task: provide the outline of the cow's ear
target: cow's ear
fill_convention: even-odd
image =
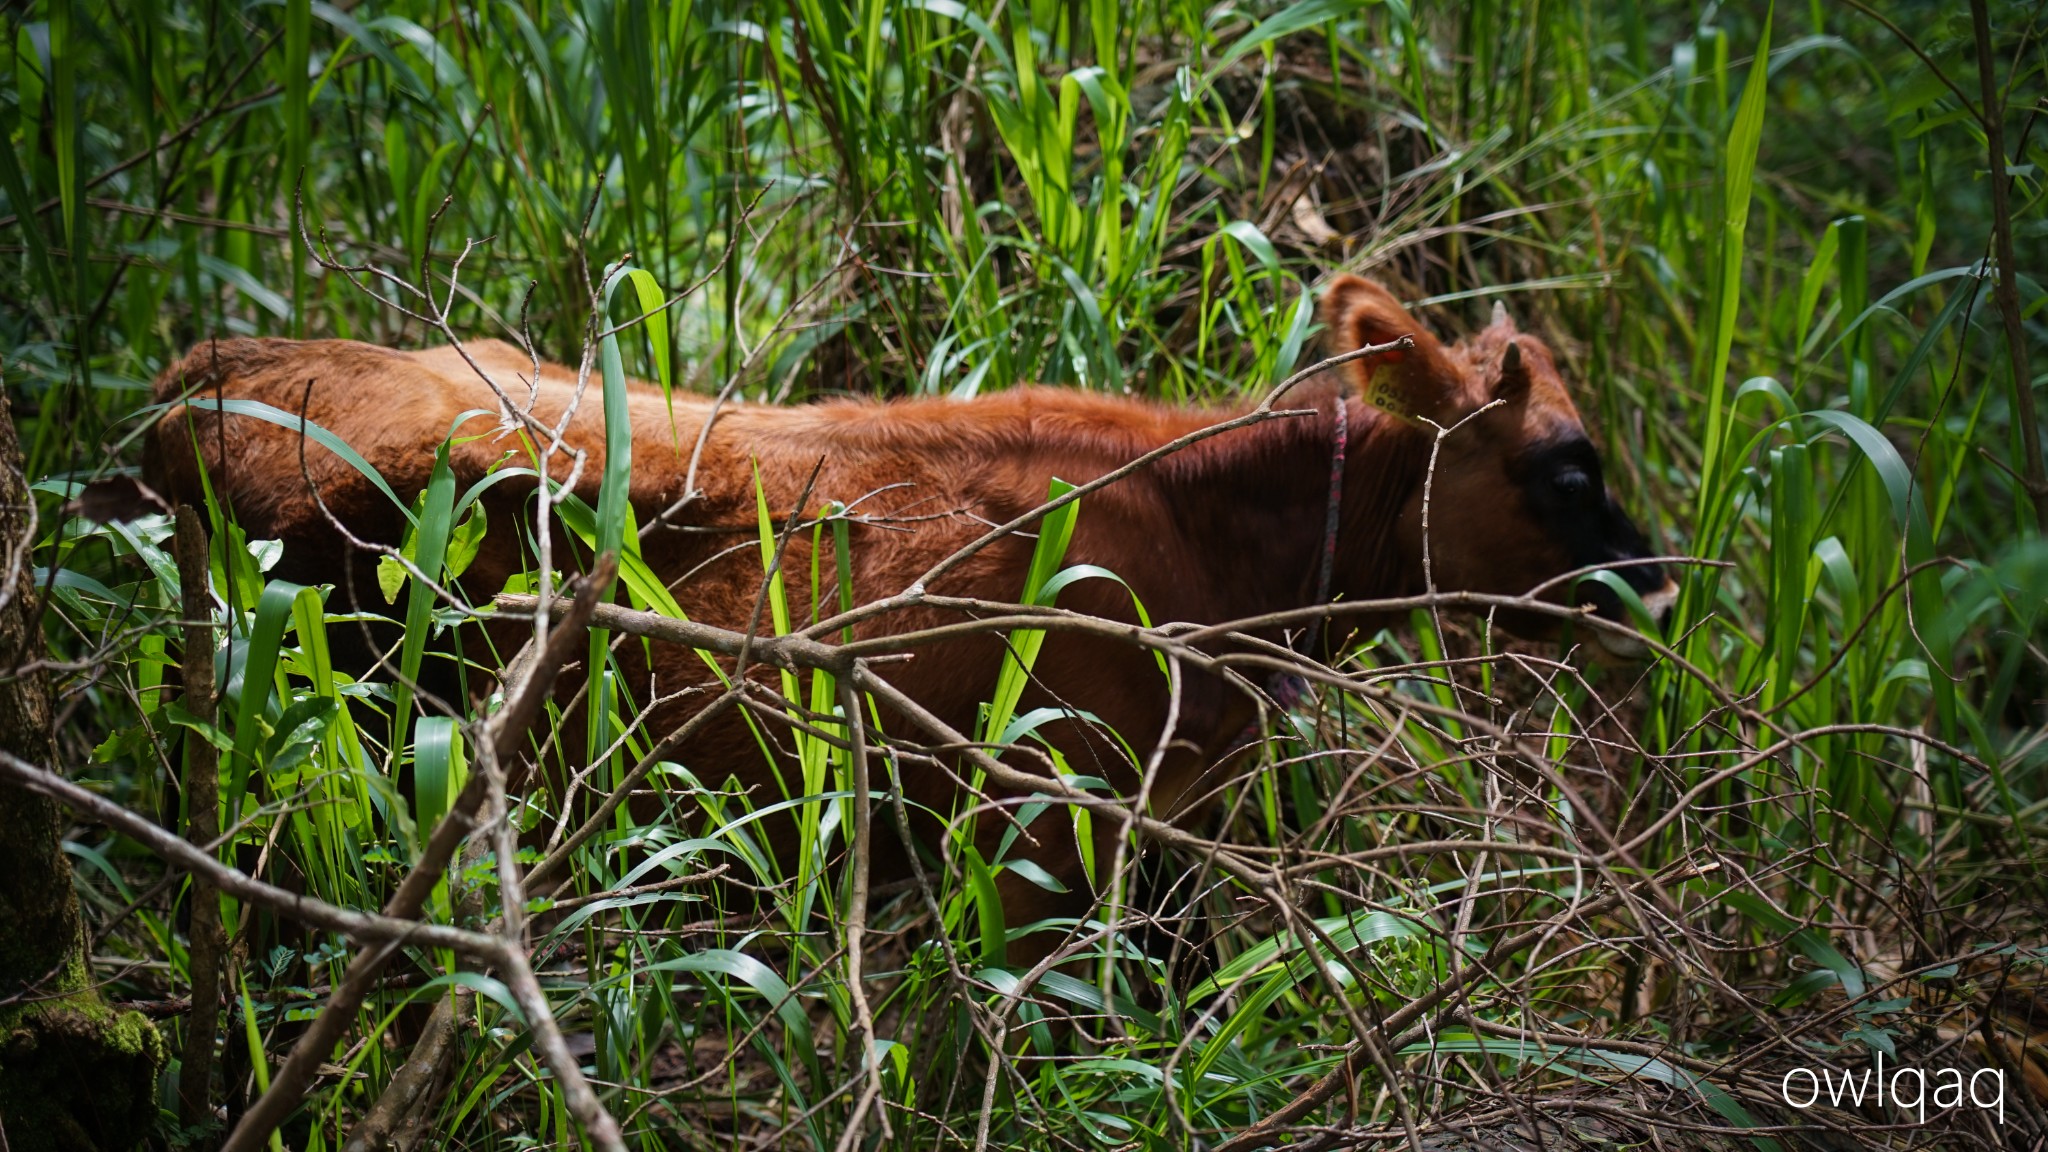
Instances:
[[[1371,345],[1390,343],[1404,336],[1412,337],[1413,347],[1388,351],[1349,362],[1344,367],[1362,399],[1398,418],[1414,423],[1425,419],[1442,426],[1454,420],[1463,402],[1463,376],[1435,335],[1425,328],[1380,284],[1352,275],[1336,276],[1321,293],[1321,316],[1333,335],[1331,352],[1339,354]]]

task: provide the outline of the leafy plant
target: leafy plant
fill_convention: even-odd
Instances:
[[[546,784],[508,799],[508,820],[550,845],[591,824],[560,858],[473,841],[423,918],[450,931],[529,915],[540,1003],[451,948],[408,946],[346,1018],[347,1043],[281,1130],[289,1148],[338,1146],[405,1074],[407,1006],[445,1002],[445,1092],[416,1096],[409,1122],[454,1146],[572,1143],[596,1100],[636,1145],[1254,1148],[1320,1123],[1341,1140],[1379,1140],[1625,1079],[1669,1102],[1601,1139],[1799,1122],[1770,1093],[1775,1069],[1949,1034],[2018,1072],[2048,1068],[2017,1005],[2042,983],[2047,561],[2028,484],[2045,299],[2029,248],[2043,228],[2040,23],[2034,5],[1908,6],[1263,2],[1246,6],[914,0],[487,5],[37,1],[9,11],[0,45],[0,348],[41,504],[33,553],[60,696],[62,773],[183,829],[180,741],[221,750],[221,859],[338,909],[383,908],[485,763],[474,728],[506,702],[481,690],[430,702],[416,688],[442,662],[479,690],[501,660],[467,610],[499,591],[462,582],[485,540],[526,548],[525,592],[614,552],[627,603],[674,620],[688,600],[638,550],[627,384],[792,403],[836,393],[972,396],[1035,381],[1189,402],[1249,399],[1314,359],[1313,283],[1327,269],[1373,270],[1448,329],[1477,327],[1497,300],[1557,346],[1622,497],[1682,567],[1683,594],[1646,666],[1522,645],[1449,615],[1354,639],[1303,697],[1271,716],[1202,835],[1255,852],[1284,901],[1194,850],[1133,838],[1101,858],[1103,781],[1072,768],[1045,711],[1019,705],[1041,632],[1015,627],[978,740],[1043,753],[1058,779],[1018,823],[1073,831],[1101,903],[1063,967],[1012,966],[996,877],[1039,868],[1020,850],[982,856],[964,808],[916,888],[857,905],[850,866],[859,820],[908,821],[897,781],[855,782],[852,735],[890,747],[880,702],[827,668],[778,671],[776,708],[748,713],[764,753],[786,736],[797,768],[781,796],[740,796],[659,743],[615,654],[644,637],[592,629],[579,732],[549,703]],[[384,565],[393,618],[367,622],[270,573],[280,553],[209,502],[215,652],[185,652],[167,518],[101,525],[73,513],[88,481],[133,469],[152,376],[189,345],[230,333],[434,342],[439,315],[463,335],[522,337],[592,376],[609,431],[596,505],[549,487],[566,539],[539,565],[531,525],[485,520],[482,486],[544,469],[542,444],[462,492],[445,441],[415,502],[328,429],[241,399],[217,407],[298,430],[384,487],[410,526]],[[234,964],[214,1099],[239,1116],[351,968],[343,937],[225,893]],[[115,996],[159,1003],[190,993],[186,882],[130,834],[89,819],[68,840]],[[774,508],[756,507],[768,636],[819,628],[853,605],[846,508]],[[1075,581],[1129,576],[1062,564],[1076,503],[1043,519],[1022,606],[1044,609]],[[216,661],[223,706],[203,722],[171,694],[180,661]],[[336,661],[335,639],[374,622],[397,639],[377,669]],[[547,1061],[542,1017],[559,1021],[593,1097]],[[802,829],[793,873],[764,846],[779,820]],[[1163,675],[1172,637],[1136,606]],[[508,873],[557,881],[504,900]],[[602,806],[645,780],[646,808]]]

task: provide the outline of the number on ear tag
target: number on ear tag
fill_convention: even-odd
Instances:
[[[1418,415],[1397,386],[1398,366],[1404,352],[1396,350],[1375,358],[1360,367],[1366,382],[1361,394],[1364,400],[1384,412],[1411,425],[1422,426]]]

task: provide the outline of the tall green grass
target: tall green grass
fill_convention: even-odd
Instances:
[[[801,775],[781,797],[739,797],[684,758],[657,768],[664,817],[615,824],[584,848],[535,960],[609,1105],[638,1145],[841,1147],[873,1046],[891,1134],[865,1146],[1185,1147],[1253,1124],[1329,1068],[1357,1022],[1422,996],[1531,915],[1586,894],[1576,867],[1514,852],[1499,797],[1526,786],[1557,841],[1590,844],[1589,820],[1644,834],[1620,876],[1713,859],[1673,883],[1687,923],[1647,942],[1619,920],[1569,963],[1531,948],[1480,985],[1470,1024],[1364,1073],[1355,1122],[1381,1129],[1481,1100],[1497,1078],[1646,1080],[1738,1127],[1764,1122],[1756,1094],[1702,1071],[1743,1051],[1776,1014],[1838,1007],[1819,1032],[1838,1054],[1913,1042],[1921,1025],[1985,996],[1938,975],[1857,1000],[1878,978],[1996,944],[2037,968],[2048,825],[2042,621],[2048,563],[2024,492],[2011,369],[1992,310],[1983,133],[1943,76],[1976,91],[1965,17],[1935,6],[1884,6],[1915,44],[1846,6],[1293,2],[1237,6],[918,2],[367,4],[39,1],[8,12],[0,57],[0,322],[7,387],[42,495],[49,643],[63,664],[64,766],[129,805],[177,822],[176,742],[205,739],[222,749],[230,858],[349,907],[378,907],[466,771],[460,726],[411,694],[437,630],[466,629],[427,584],[456,579],[486,524],[441,457],[413,514],[397,670],[360,683],[330,658],[324,595],[266,577],[277,552],[211,506],[225,704],[213,726],[164,701],[180,594],[165,521],[101,527],[59,512],[83,481],[129,464],[149,378],[191,342],[232,331],[415,343],[431,335],[309,261],[294,212],[348,258],[437,285],[465,332],[532,335],[543,352],[574,363],[596,332],[651,312],[590,348],[606,412],[621,412],[629,372],[678,388],[792,402],[838,392],[971,396],[1034,381],[1195,401],[1253,394],[1314,358],[1312,283],[1329,268],[1374,270],[1449,332],[1478,326],[1497,300],[1552,340],[1606,449],[1610,480],[1664,552],[1697,558],[1664,636],[1684,668],[1415,667],[1493,644],[1425,617],[1347,653],[1345,668],[1406,698],[1537,732],[1580,796],[1491,774],[1465,720],[1431,722],[1329,692],[1274,720],[1268,754],[1225,798],[1224,840],[1341,856],[1460,837],[1489,841],[1491,856],[1391,855],[1376,872],[1293,864],[1318,948],[1186,860],[1114,904],[1204,913],[1177,925],[1206,943],[1124,929],[1028,985],[1010,965],[994,875],[1030,860],[980,857],[963,831],[921,894],[877,900],[866,980],[874,1037],[840,975],[853,792],[838,685],[824,672],[782,675]],[[461,987],[475,993],[449,1083],[421,1118],[438,1141],[495,1148],[574,1143],[573,1123],[497,980],[423,954],[365,1005],[341,1064],[284,1132],[291,1148],[335,1147],[404,1059],[403,1009]],[[235,1114],[349,957],[344,945],[224,900],[237,966],[217,1094]],[[112,953],[152,962],[108,974],[119,996],[162,1000],[184,991],[183,888],[123,841],[81,827],[69,842]],[[775,633],[829,616],[847,573],[845,524],[785,525],[762,500],[758,537]],[[2044,65],[2032,6],[1995,3],[2021,253],[2041,250],[2043,147],[2029,132]],[[623,548],[621,584],[637,606],[681,614],[642,560],[624,486],[632,445],[617,420],[598,506],[565,505],[562,556]],[[658,737],[634,727],[640,688],[607,670],[616,637],[593,631],[587,730],[561,734],[614,782]],[[1028,743],[1048,718],[1015,711],[1037,645],[1018,632],[979,736]],[[1560,1029],[1662,1049],[1501,1047],[1479,1024]],[[1042,602],[1068,582],[1050,519],[1020,601]],[[794,816],[802,833],[794,874],[764,848],[763,821]],[[768,893],[758,909],[691,878],[715,867]],[[2028,335],[2044,335],[2038,267],[2019,268]],[[539,792],[517,814],[531,828],[575,818]],[[790,532],[810,532],[809,571],[777,564]],[[1091,838],[1083,808],[1028,816]],[[484,241],[452,289],[445,279],[466,238]],[[493,891],[482,865],[457,885]]]

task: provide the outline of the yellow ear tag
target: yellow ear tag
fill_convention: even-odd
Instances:
[[[1378,371],[1380,364],[1369,362],[1363,366],[1365,381],[1362,399],[1384,412],[1411,425],[1422,426],[1417,414],[1395,387],[1390,374]],[[1388,355],[1397,362],[1401,352],[1393,352]]]

